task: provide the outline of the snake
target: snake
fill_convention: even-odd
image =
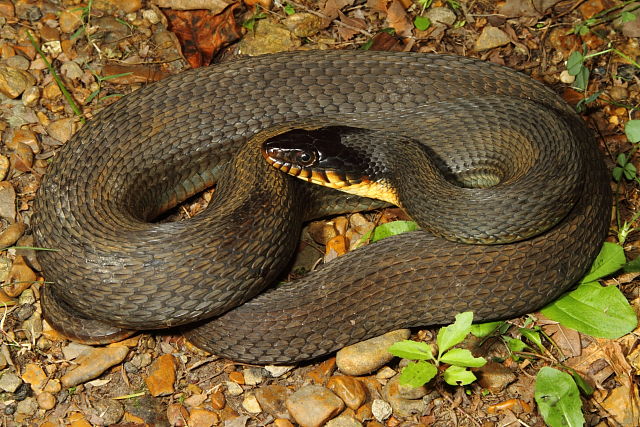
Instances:
[[[240,59],[180,73],[137,90],[99,112],[62,147],[43,178],[35,200],[31,224],[37,245],[55,250],[37,252],[47,282],[41,295],[45,320],[72,339],[106,343],[128,330],[154,330],[180,326],[194,345],[217,355],[248,363],[293,363],[319,358],[345,346],[395,329],[451,323],[458,312],[473,311],[475,322],[511,318],[539,309],[572,287],[587,272],[607,235],[611,204],[608,174],[594,136],[574,110],[550,89],[520,72],[473,58],[437,54],[361,51],[297,51]],[[330,164],[372,161],[386,172],[376,185],[390,188],[388,200],[404,208],[423,229],[394,236],[351,251],[290,283],[273,285],[291,263],[304,222],[318,217],[381,206],[362,192],[348,194],[293,178],[264,159],[272,141],[286,142],[289,135],[306,131],[310,135],[293,145],[312,142],[333,129],[346,129],[321,148],[344,144],[344,154],[334,150]],[[215,196],[203,213],[181,221],[162,221],[162,213],[215,184]],[[436,183],[423,181],[427,168]],[[349,145],[350,133],[359,143]]]

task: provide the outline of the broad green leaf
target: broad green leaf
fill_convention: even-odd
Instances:
[[[526,338],[537,346],[539,350],[543,353],[545,349],[544,348],[540,335],[537,331],[527,328],[520,328],[519,330],[522,336]]]
[[[419,342],[408,340],[402,340],[404,341],[397,342],[388,348],[388,351],[395,356],[407,359],[416,360],[425,360],[434,359],[431,345],[423,342]]]
[[[473,312],[464,312],[455,316],[455,322],[449,326],[441,328],[438,333],[437,337],[438,351],[439,357],[446,351],[457,344],[463,341],[465,337],[469,334],[471,328],[471,324],[473,320]]]
[[[567,61],[567,70],[570,75],[577,76],[583,67],[584,61],[584,55],[578,51],[573,51],[570,55]]]
[[[395,221],[387,223],[378,226],[373,229],[372,232],[366,234],[362,239],[363,242],[370,240],[372,243],[385,238],[395,235],[410,231],[414,231],[419,229],[418,224],[412,221]]]
[[[637,17],[636,15],[632,13],[627,11],[624,11],[620,14],[621,22],[624,23],[633,21],[637,19]]]
[[[296,13],[295,9],[291,4],[287,4],[284,8],[285,13],[288,15],[292,15]]]
[[[582,427],[585,422],[581,409],[582,404],[579,395],[578,388],[570,375],[552,368],[547,367],[543,367],[539,372],[536,378],[535,393],[535,399],[544,420],[551,427]]]
[[[626,263],[623,267],[623,271],[627,273],[636,272],[640,272],[640,257]]]
[[[427,17],[421,16],[417,16],[414,20],[414,24],[415,28],[421,31],[423,31],[427,29],[431,26],[431,22],[429,18]]]
[[[451,385],[466,385],[471,383],[476,380],[476,376],[472,372],[467,369],[463,367],[457,366],[451,366],[445,370],[443,374],[443,377],[446,382]]]
[[[587,88],[590,75],[590,70],[586,67],[583,66],[578,73],[574,82],[573,87],[581,91],[585,91]]]
[[[596,282],[582,283],[578,288],[545,307],[541,311],[545,316],[560,323],[565,326],[595,337],[616,339],[632,331],[637,325],[637,316],[622,293],[614,286],[603,287]]]
[[[447,352],[442,355],[440,362],[462,367],[480,367],[486,365],[486,360],[481,357],[474,357],[470,351],[466,349],[453,348]]]
[[[637,171],[635,166],[631,163],[627,163],[624,168],[623,167],[625,177],[629,180],[631,180],[635,178]]]
[[[528,345],[521,340],[516,338],[506,337],[508,338],[505,338],[507,345],[507,346],[511,352],[521,352],[528,348]]]
[[[624,153],[619,153],[616,159],[618,165],[623,167],[628,163],[626,154]]]
[[[624,171],[623,168],[619,167],[615,167],[612,172],[613,177],[616,182],[619,182],[621,178]]]
[[[502,325],[506,322],[503,321],[499,321],[495,322],[491,322],[487,323],[475,324],[471,326],[470,333],[479,338],[482,338],[490,335]]]
[[[575,371],[572,370],[571,375],[573,379],[578,387],[582,392],[584,395],[589,396],[593,394],[594,390],[589,383],[587,383],[581,375]]]
[[[399,378],[399,383],[402,385],[408,385],[414,387],[419,387],[425,384],[435,377],[438,371],[434,364],[422,361],[416,362],[418,363],[411,362],[404,368]]]
[[[587,274],[581,281],[581,283],[588,283],[609,275],[619,270],[626,262],[623,248],[615,243],[605,242],[600,252],[594,261],[589,272]]]
[[[629,120],[625,125],[625,133],[630,143],[635,143],[640,142],[640,120]]]

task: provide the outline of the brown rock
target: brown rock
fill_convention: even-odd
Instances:
[[[70,427],[91,427],[91,424],[87,421],[82,413],[78,412],[73,412],[75,413],[70,414],[67,419],[69,422]]]
[[[8,149],[15,150],[19,142],[27,145],[31,148],[34,153],[41,152],[38,144],[38,140],[36,134],[32,130],[28,129],[16,129],[14,133],[12,140],[6,144]]]
[[[364,402],[367,395],[365,386],[358,380],[352,377],[339,375],[330,378],[326,386],[345,402],[348,407],[356,411]]]
[[[12,18],[15,17],[15,8],[13,3],[9,0],[0,0],[0,17],[8,18]]]
[[[273,425],[276,427],[294,427],[294,426],[289,420],[282,418],[278,418],[273,421]]]
[[[226,400],[223,392],[219,390],[215,390],[211,395],[211,402],[210,402],[213,409],[215,409],[219,410],[224,408],[226,403]]]
[[[36,275],[26,263],[23,256],[16,256],[10,271],[8,279],[7,279],[10,283],[2,288],[6,294],[11,297],[16,297],[18,296],[27,289],[36,281],[37,277]]]
[[[324,20],[318,16],[307,12],[301,12],[289,16],[285,19],[284,24],[296,37],[308,37],[313,35],[326,26]]]
[[[508,34],[498,28],[488,25],[484,27],[482,32],[476,41],[475,47],[477,51],[487,50],[490,49],[508,44],[511,40]]]
[[[230,373],[229,374],[229,379],[237,384],[242,385],[246,384],[245,383],[244,377],[242,373],[238,371],[234,371]]]
[[[499,363],[493,362],[489,362],[477,369],[476,373],[478,377],[478,384],[483,388],[488,389],[494,392],[499,392],[503,390],[512,382],[516,380],[516,377],[512,370]]]
[[[185,407],[177,403],[173,403],[168,405],[167,410],[167,419],[170,425],[178,427],[186,426],[189,418],[189,413]]]
[[[7,219],[10,222],[15,222],[16,210],[16,196],[14,188],[10,182],[0,182],[0,217]]]
[[[78,29],[82,23],[81,19],[82,15],[82,10],[79,10],[79,8],[70,8],[70,9],[60,12],[59,23],[61,31],[65,33],[72,33]]]
[[[384,400],[390,404],[393,409],[393,414],[397,416],[408,416],[422,413],[426,407],[425,403],[421,398],[427,394],[428,390],[424,386],[420,387],[414,387],[399,385],[399,379],[400,375],[395,375],[383,388],[382,393]]]
[[[107,347],[105,348],[95,348],[91,351],[87,353],[83,353],[76,361],[78,366],[64,375],[61,379],[63,387],[71,387],[96,378],[109,368],[122,362],[128,353],[128,348],[124,347]]]
[[[329,420],[341,412],[344,408],[344,402],[332,392],[323,386],[315,385],[309,385],[303,387],[289,397],[286,402],[287,409],[296,422],[303,427],[318,427],[323,425]]]
[[[25,71],[1,65],[0,66],[0,92],[6,96],[13,99],[19,96],[29,87],[33,86],[36,82],[34,77],[29,73]]]
[[[286,407],[286,400],[291,394],[291,390],[284,386],[280,385],[266,385],[268,386],[261,387],[255,390],[255,396],[259,404],[263,411],[277,418],[288,418],[288,413]]]
[[[45,410],[49,410],[55,407],[56,401],[55,397],[50,393],[48,392],[43,392],[39,394],[38,394],[36,398],[37,404],[38,402],[39,407]]]
[[[60,40],[60,33],[58,29],[50,27],[46,25],[45,25],[41,28],[40,33],[40,37],[41,37],[43,41],[55,41]]]
[[[196,408],[191,411],[188,423],[189,427],[211,427],[219,422],[218,416],[214,413],[210,411],[203,409]]]
[[[396,342],[409,338],[411,332],[407,329],[401,329],[351,345],[340,350],[336,356],[337,365],[340,371],[348,375],[357,376],[366,374],[378,369],[390,361],[394,357],[388,351],[389,347]]]
[[[138,11],[142,6],[141,0],[96,0],[95,5],[98,8],[107,10],[114,9],[122,11],[126,13],[130,13]]]
[[[174,385],[176,378],[176,362],[174,357],[170,354],[163,354],[151,365],[149,377],[145,378],[145,382],[152,396],[156,397],[170,394],[174,392]]]
[[[332,357],[316,366],[316,367],[307,373],[306,376],[315,384],[321,385],[325,384],[336,368],[336,358]]]
[[[26,228],[26,224],[19,222],[11,224],[0,234],[0,248],[5,248],[10,246],[14,244],[23,234]]]
[[[23,381],[31,385],[31,388],[37,393],[41,391],[47,380],[47,376],[43,370],[40,366],[32,363],[25,365],[25,370],[22,376]]]
[[[10,161],[9,160],[6,156],[2,155],[0,155],[0,181],[5,179],[7,176],[9,169],[10,165]]]
[[[361,427],[362,424],[352,416],[348,414],[343,413],[337,417],[332,419],[325,424],[325,427]]]
[[[74,130],[75,119],[71,117],[57,120],[50,123],[47,127],[47,133],[53,138],[57,140],[62,143],[66,142],[70,139],[73,134]]]
[[[14,169],[22,172],[26,172],[31,171],[33,164],[34,158],[34,154],[30,147],[23,143],[18,143],[14,151],[9,156],[10,163]]]

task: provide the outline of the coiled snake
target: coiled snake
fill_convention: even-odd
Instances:
[[[139,90],[100,112],[64,146],[43,180],[35,204],[33,227],[37,245],[58,250],[37,253],[47,280],[55,282],[44,294],[45,317],[67,334],[83,338],[100,335],[101,322],[126,329],[154,329],[197,323],[187,334],[195,344],[214,353],[247,362],[283,363],[315,358],[349,344],[398,328],[447,323],[459,312],[473,310],[476,320],[508,318],[538,309],[566,290],[585,273],[600,247],[608,227],[610,198],[607,174],[592,136],[568,105],[543,85],[507,68],[469,58],[409,53],[325,51],[284,53],[247,59],[185,72]],[[375,203],[308,186],[267,165],[259,151],[266,138],[292,128],[313,128],[335,125],[398,133],[427,145],[445,176],[464,175],[479,157],[501,176],[514,193],[503,201],[493,195],[505,185],[461,191],[475,199],[469,204],[456,196],[434,197],[433,205],[447,216],[418,212],[421,224],[436,216],[435,232],[479,223],[480,240],[495,243],[490,236],[504,221],[535,209],[545,217],[541,225],[507,226],[506,234],[518,240],[514,243],[482,245],[457,243],[420,231],[396,236],[354,251],[335,260],[302,279],[255,296],[284,270],[294,251],[303,219]],[[169,223],[150,223],[159,213],[218,181],[215,197],[205,212],[189,220]],[[419,191],[410,177],[401,180],[406,201]],[[561,162],[544,173],[537,171],[555,158]],[[519,184],[521,178],[533,175],[534,187]],[[521,160],[529,166],[509,172]],[[548,231],[528,237],[558,220]],[[550,193],[553,202],[539,200]]]

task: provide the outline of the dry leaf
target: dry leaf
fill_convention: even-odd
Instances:
[[[379,12],[386,13],[388,8],[388,0],[367,0],[367,7],[376,12]]]
[[[340,23],[341,22],[345,24],[356,29],[349,28],[345,26],[338,26],[338,32],[344,40],[348,40],[358,33],[357,29],[366,29],[366,23],[363,19],[357,18],[352,18],[345,15],[340,11],[338,11]]]
[[[397,34],[405,37],[410,36],[413,27],[405,10],[401,3],[397,0],[394,0],[387,12],[387,21],[390,27],[394,28]]]
[[[347,6],[353,5],[354,0],[327,0],[324,5],[322,9],[322,13],[332,20],[337,18],[341,9]]]

